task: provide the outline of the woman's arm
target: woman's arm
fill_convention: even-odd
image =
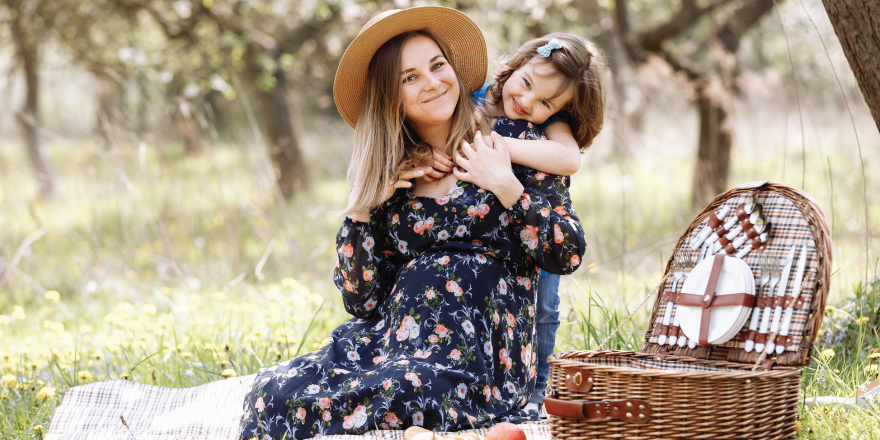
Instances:
[[[337,236],[336,244],[338,259],[334,274],[334,282],[343,295],[343,300],[347,312],[358,318],[369,318],[379,303],[384,300],[395,283],[396,266],[385,256],[390,254],[388,243],[387,214],[384,206],[376,207],[371,213],[352,213],[344,221]],[[427,170],[423,168],[415,168],[400,175],[397,180],[386,189],[385,200],[389,199],[398,188],[407,188],[412,186],[411,179],[423,176]]]
[[[569,124],[558,120],[544,129],[547,140],[530,140],[511,138],[503,138],[502,142],[506,143],[509,151],[511,163],[523,165],[552,174],[566,176],[575,174],[579,169],[581,157],[579,147],[573,135]]]

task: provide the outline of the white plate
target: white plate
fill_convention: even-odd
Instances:
[[[708,338],[708,342],[713,345],[721,344],[733,338],[739,331],[747,318],[751,309],[743,306],[712,307]],[[716,287],[716,296],[720,296],[741,293],[746,293],[754,295],[754,286],[753,275],[748,265],[740,259],[729,257],[725,257]],[[704,295],[711,272],[714,258],[707,258],[696,266],[682,287],[682,293]],[[698,341],[703,308],[697,307],[679,306],[680,320],[680,326],[685,335],[694,341]]]

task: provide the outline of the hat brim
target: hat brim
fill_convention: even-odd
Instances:
[[[484,83],[488,67],[488,59],[485,40],[479,27],[465,14],[455,9],[437,6],[423,6],[393,11],[366,26],[349,46],[341,59],[334,81],[334,100],[341,115],[351,127],[355,127],[359,118],[364,99],[365,83],[370,62],[378,49],[390,39],[405,32],[420,30],[427,30],[437,35],[447,46],[450,58],[449,62],[470,93],[480,89]]]

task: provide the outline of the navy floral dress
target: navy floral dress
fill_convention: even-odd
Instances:
[[[534,315],[539,267],[556,274],[572,273],[579,265],[586,247],[580,221],[569,200],[568,177],[558,177],[514,164],[514,172],[526,189],[515,205],[506,210],[492,193],[461,180],[442,198],[417,197],[408,189],[401,189],[371,215],[370,224],[345,219],[337,237],[338,262],[334,278],[343,295],[346,310],[355,317],[333,331],[328,346],[260,371],[245,403],[243,438],[304,438],[334,434],[359,434],[372,429],[402,429],[414,425],[449,431],[490,425],[500,419],[516,423],[536,417],[522,410],[534,388],[536,367]],[[527,122],[500,118],[494,129],[504,136],[538,138],[544,134]]]

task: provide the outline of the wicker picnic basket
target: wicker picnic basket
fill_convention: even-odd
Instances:
[[[675,247],[682,252],[689,252],[690,247],[683,247],[715,209],[725,205],[735,207],[755,196],[764,206],[764,211],[773,221],[773,237],[763,250],[764,255],[783,258],[791,246],[807,246],[806,275],[800,286],[800,295],[789,301],[793,310],[789,337],[768,336],[786,348],[783,354],[769,356],[743,350],[748,324],[739,335],[721,345],[670,348],[656,344],[668,295],[657,295],[642,351],[578,351],[555,354],[549,357],[551,372],[549,393],[545,403],[553,437],[570,440],[615,438],[638,439],[674,438],[753,439],[781,439],[794,437],[802,366],[809,362],[813,344],[821,325],[831,272],[831,235],[822,210],[808,193],[786,185],[763,181],[743,185],[718,196],[695,219]],[[672,287],[673,261],[671,257],[662,281],[649,298],[657,292],[667,292]],[[751,252],[742,258],[754,272],[759,265],[759,252]]]

